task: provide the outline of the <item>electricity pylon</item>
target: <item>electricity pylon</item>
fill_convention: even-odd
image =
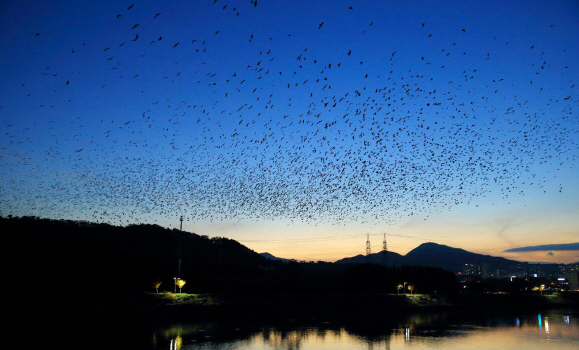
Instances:
[[[383,245],[382,254],[382,262],[384,266],[387,266],[388,264],[387,248],[386,233],[384,233]]]
[[[370,255],[371,253],[371,249],[369,237],[369,233],[367,234],[366,251],[366,259],[367,263],[370,263],[371,256]]]

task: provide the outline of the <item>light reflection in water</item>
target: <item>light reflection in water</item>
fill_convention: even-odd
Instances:
[[[183,338],[179,335],[178,335],[173,339],[171,339],[169,350],[180,350],[182,346],[183,340]]]
[[[158,330],[152,340],[153,349],[186,350],[214,350],[247,349],[283,350],[312,349],[320,350],[331,349],[406,349],[409,345],[415,350],[442,348],[477,350],[483,348],[505,350],[558,348],[558,350],[579,349],[579,325],[572,322],[570,316],[550,313],[533,316],[479,319],[475,321],[461,321],[451,317],[436,317],[431,314],[414,318],[408,323],[372,328],[374,325],[349,327],[323,323],[306,326],[295,326],[280,328],[273,326],[261,326],[251,329],[240,324],[225,326],[218,324],[202,324],[182,325]]]

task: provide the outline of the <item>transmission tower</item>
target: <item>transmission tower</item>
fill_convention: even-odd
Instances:
[[[382,254],[382,262],[384,266],[386,266],[388,265],[387,248],[386,233],[384,233],[383,245]]]
[[[366,251],[366,259],[367,263],[370,263],[371,256],[370,255],[371,253],[371,249],[369,237],[369,233],[367,234]]]

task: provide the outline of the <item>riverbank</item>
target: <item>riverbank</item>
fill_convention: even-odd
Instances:
[[[140,293],[134,292],[98,297],[91,297],[72,300],[61,305],[55,304],[50,305],[51,311],[78,317],[140,317],[209,320],[227,318],[267,317],[269,315],[296,317],[305,315],[341,317],[380,317],[386,314],[404,312],[474,311],[481,313],[512,311],[539,311],[545,309],[560,308],[579,309],[579,293],[571,292],[548,295],[506,294],[418,294],[414,295],[404,294],[284,294],[267,295],[247,294],[242,295],[208,294]]]

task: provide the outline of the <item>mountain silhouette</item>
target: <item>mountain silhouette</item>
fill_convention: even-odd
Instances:
[[[364,255],[361,254],[353,257],[345,258],[339,260],[334,263],[339,264],[358,264],[367,263],[382,264],[390,266],[399,266],[407,264],[404,256],[394,252],[388,251],[385,260],[382,252],[370,254],[370,257],[368,258]]]
[[[259,253],[259,255],[269,260],[285,262],[289,262],[291,259],[280,258],[273,255],[267,252]]]
[[[520,262],[500,257],[496,257],[469,252],[465,250],[429,242],[430,243],[424,243],[407,253],[405,257],[407,264],[440,267],[448,270],[461,271],[465,264],[481,265],[486,263],[490,268],[497,269],[505,269],[517,264],[521,264]]]
[[[513,266],[523,264],[520,262],[499,257],[496,257],[469,252],[463,249],[448,246],[429,242],[420,245],[403,256],[393,252],[388,251],[386,265],[391,266],[411,265],[437,267],[456,272],[462,271],[465,264],[469,264],[478,265],[487,264],[489,269],[509,269]],[[340,259],[335,263],[342,264],[356,264],[370,262],[372,263],[383,264],[382,252],[378,252],[370,255],[369,259],[363,255]]]

